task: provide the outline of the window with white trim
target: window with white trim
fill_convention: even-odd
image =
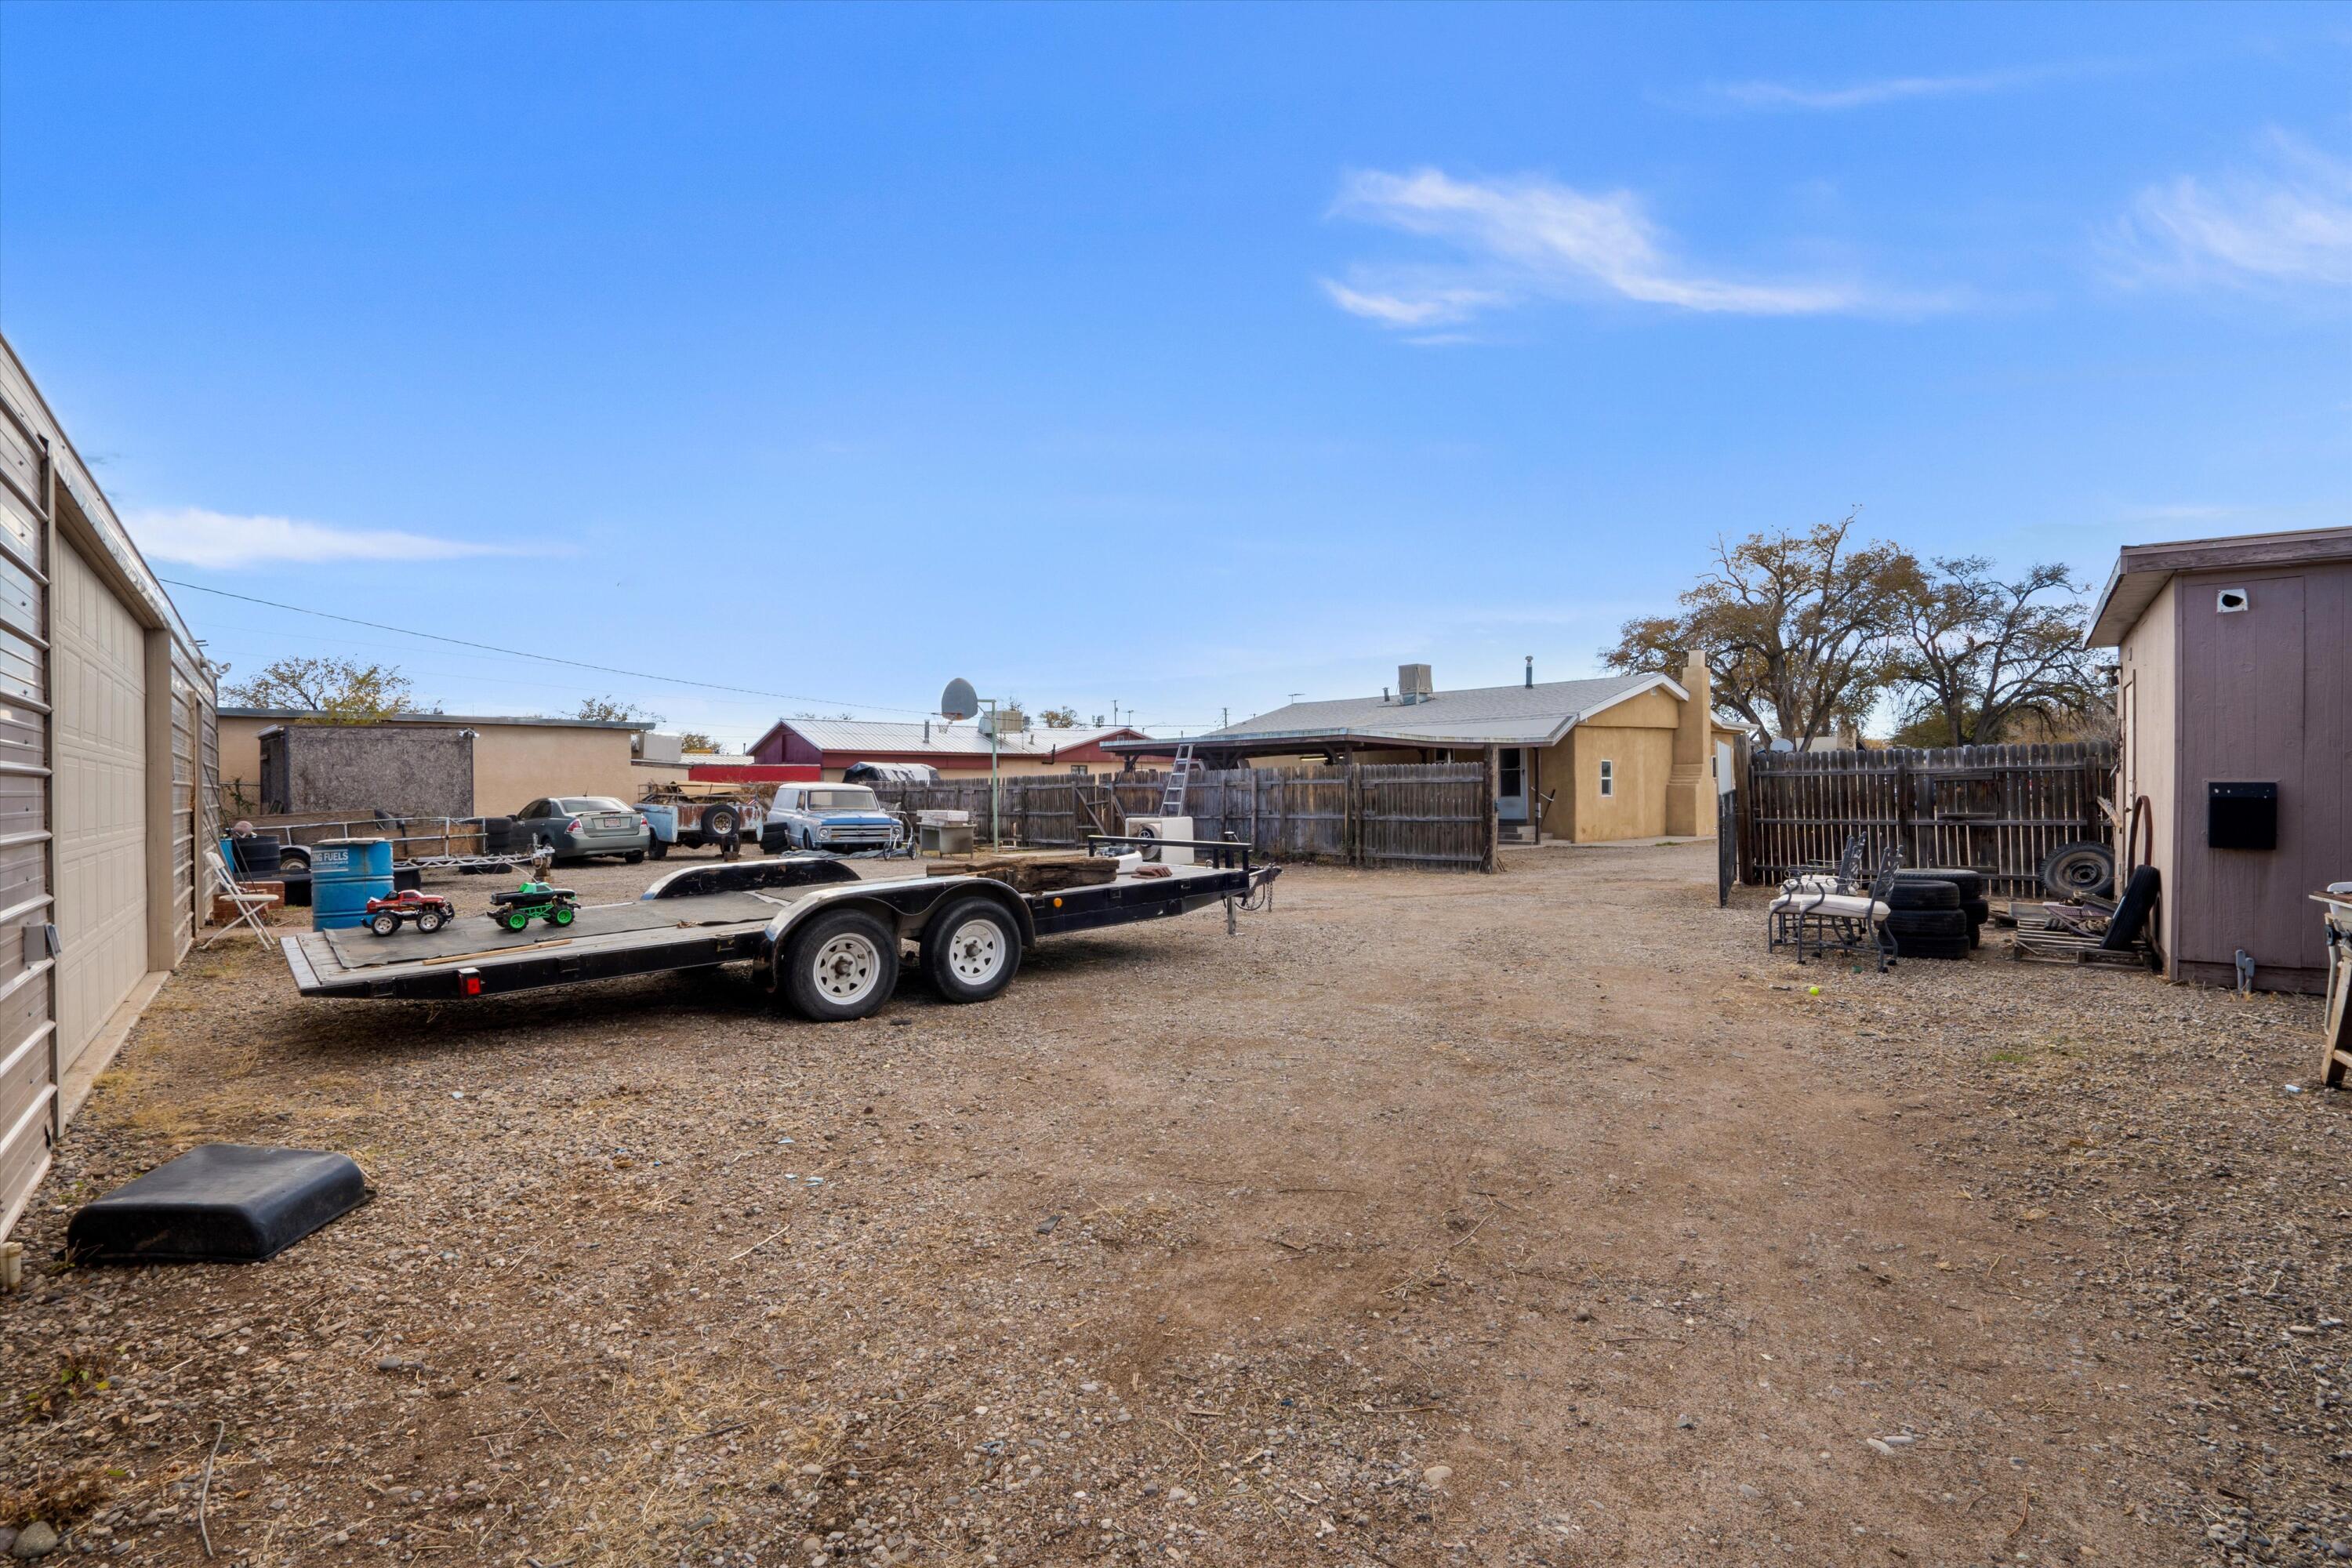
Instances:
[[[1599,793],[1603,797],[1613,796],[1614,789],[1613,761],[1603,759],[1599,762]]]
[[[1090,774],[1090,765],[1084,763],[1075,763],[1068,766],[1072,775],[1084,776]]]

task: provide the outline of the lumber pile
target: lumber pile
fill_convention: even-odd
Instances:
[[[1114,879],[1118,867],[1115,859],[1081,854],[1046,856],[990,857],[933,863],[928,869],[929,876],[975,875],[1005,882],[1023,893],[1042,893],[1107,883]]]

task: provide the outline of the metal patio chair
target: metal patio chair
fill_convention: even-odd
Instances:
[[[1887,928],[1888,899],[1901,859],[1900,849],[1890,844],[1873,864],[1867,837],[1857,834],[1849,839],[1834,872],[1800,872],[1784,881],[1768,913],[1768,951],[1792,948],[1801,966],[1809,955],[1825,957],[1833,952],[1853,956],[1871,954],[1880,973],[1897,959],[1895,941]]]

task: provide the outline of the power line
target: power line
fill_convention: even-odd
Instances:
[[[748,688],[614,667],[482,643],[269,600],[178,580],[162,578],[168,584],[275,608],[391,632],[407,637],[431,640],[499,655],[530,659],[675,686],[691,687],[790,701],[929,716],[926,711]]]

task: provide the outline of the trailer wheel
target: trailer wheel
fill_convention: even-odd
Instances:
[[[899,967],[898,937],[878,920],[856,910],[844,910],[815,916],[790,941],[783,956],[783,994],[795,1012],[814,1021],[844,1021],[870,1016],[887,1002],[895,988]]]
[[[740,818],[734,808],[721,805],[710,808],[703,813],[701,819],[701,829],[706,841],[715,844],[736,833],[740,826]]]
[[[2044,861],[2040,873],[2043,885],[2053,898],[2065,899],[2080,894],[2104,899],[2111,893],[2114,879],[2114,854],[2105,845],[2086,842],[2063,845]]]
[[[959,1004],[983,1002],[1003,992],[1015,975],[1021,958],[1021,937],[1014,921],[1000,904],[985,897],[971,897],[955,902],[931,921],[926,930],[921,951],[925,973],[943,999]]]
[[[379,936],[387,937],[395,933],[399,929],[401,922],[399,916],[390,911],[382,911],[371,917],[368,922],[371,931]]]
[[[310,859],[307,849],[297,847],[289,846],[281,852],[280,869],[308,874],[310,867]]]

